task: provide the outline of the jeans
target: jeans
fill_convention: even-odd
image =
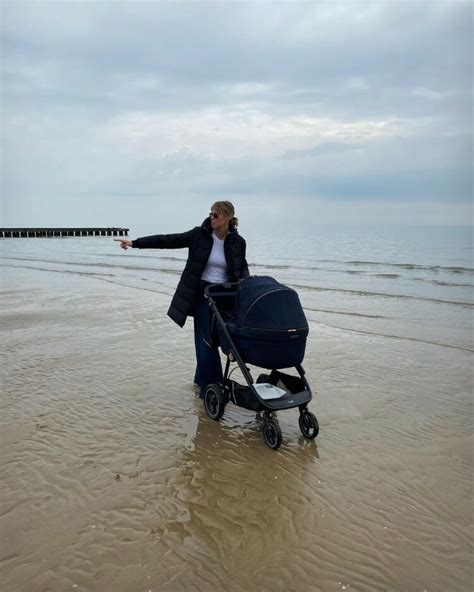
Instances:
[[[205,389],[212,382],[222,383],[223,377],[221,361],[219,351],[217,345],[211,345],[210,330],[211,311],[209,307],[208,302],[201,293],[195,306],[194,319],[194,334],[196,357],[197,363],[194,381],[200,388],[200,397],[204,398]]]

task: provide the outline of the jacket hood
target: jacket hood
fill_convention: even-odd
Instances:
[[[202,221],[201,228],[202,228],[211,234],[212,234],[212,230],[211,221],[209,217],[206,217],[203,222]],[[238,234],[237,228],[232,227],[229,227],[229,234]]]
[[[212,232],[211,226],[211,222],[210,217],[206,217],[203,221],[201,225],[201,228],[210,232]]]

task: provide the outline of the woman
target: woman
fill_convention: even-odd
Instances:
[[[131,247],[140,249],[149,248],[164,249],[188,248],[189,252],[187,262],[167,314],[180,326],[184,325],[188,316],[194,316],[194,336],[197,364],[194,382],[203,399],[206,386],[213,382],[222,382],[222,367],[217,346],[211,345],[208,333],[210,309],[204,295],[204,288],[211,283],[236,282],[249,276],[248,265],[246,259],[246,242],[237,232],[238,220],[235,216],[234,206],[228,201],[218,201],[213,204],[208,218],[199,226],[180,234],[157,235],[139,238],[135,240],[119,239],[121,248],[125,250]]]

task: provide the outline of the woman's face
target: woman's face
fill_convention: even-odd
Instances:
[[[230,217],[222,212],[217,211],[215,208],[211,208],[210,212],[211,226],[213,230],[222,231],[227,230],[230,221]]]

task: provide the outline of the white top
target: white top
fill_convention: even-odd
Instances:
[[[227,266],[224,251],[224,240],[219,239],[213,231],[212,238],[213,236],[213,246],[205,269],[201,277],[202,280],[213,283],[224,283],[228,281]]]

